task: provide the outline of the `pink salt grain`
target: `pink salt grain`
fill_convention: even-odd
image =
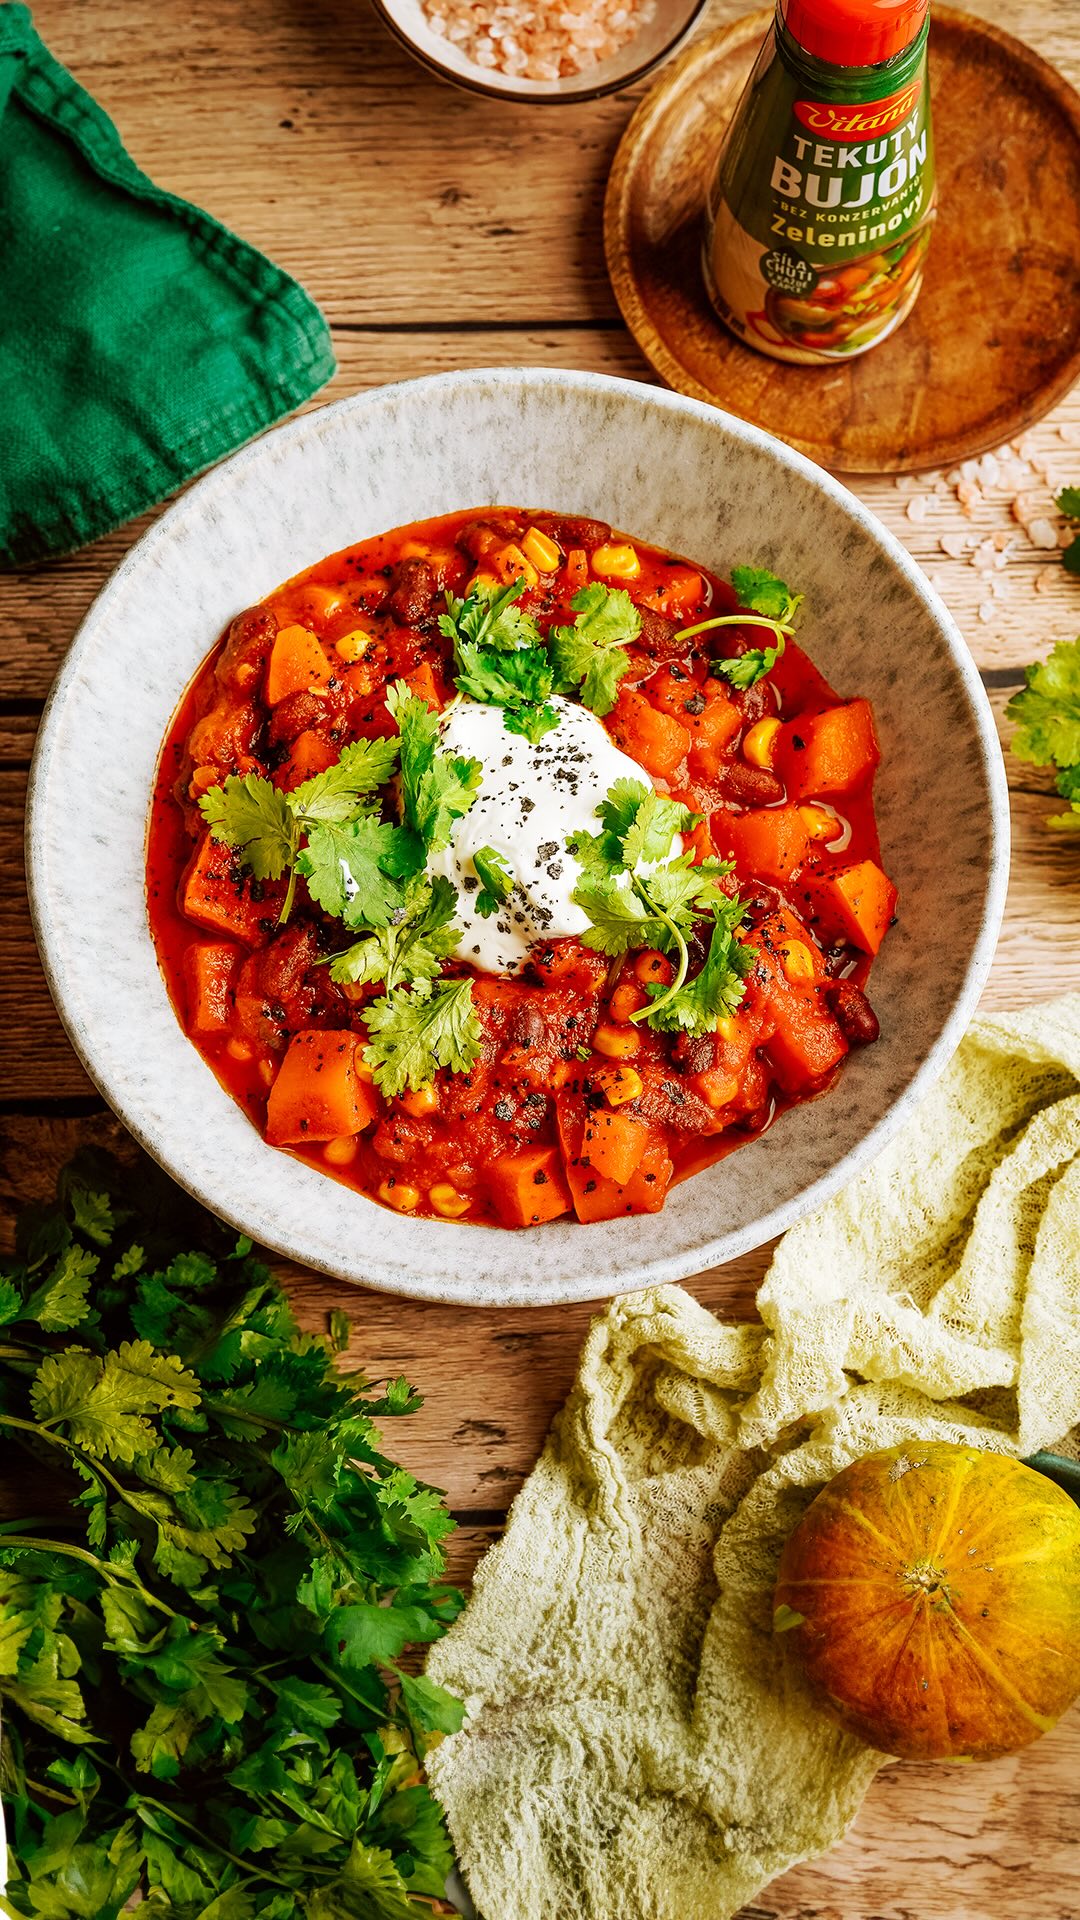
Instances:
[[[423,0],[424,12],[433,30],[459,48],[463,55],[481,69],[542,82],[573,76],[609,59],[626,47],[656,16],[657,0],[577,0],[569,8],[564,0],[439,0]]]

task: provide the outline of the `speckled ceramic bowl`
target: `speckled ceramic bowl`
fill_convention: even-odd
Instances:
[[[370,392],[295,421],[251,445],[190,489],[131,551],[89,613],[60,674],[40,734],[30,790],[29,865],[35,925],[50,984],[73,1043],[100,1089],[137,1137],[192,1193],[259,1241],[341,1278],[420,1297],[513,1305],[591,1298],[689,1274],[760,1244],[831,1194],[879,1151],[947,1062],[971,1014],[992,958],[1007,882],[1008,816],[1004,774],[988,704],[957,627],[907,554],[842,486],[762,432],[690,399],[641,385],[572,372],[505,369],[446,375]],[[884,749],[877,797],[886,864],[900,888],[901,913],[873,973],[883,1039],[849,1061],[835,1091],[786,1115],[763,1137],[673,1191],[662,1214],[588,1226],[565,1221],[518,1233],[400,1217],[265,1144],[181,1032],[157,967],[144,909],[144,847],[151,782],[163,734],[186,685],[229,619],[290,575],[351,542],[414,519],[501,500],[593,516],[725,571],[738,562],[768,564],[806,594],[800,637],[839,690],[872,698]]]

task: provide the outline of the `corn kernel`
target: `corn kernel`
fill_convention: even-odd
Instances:
[[[324,1157],[328,1163],[336,1167],[343,1167],[348,1165],[356,1158],[360,1145],[354,1136],[340,1136],[326,1142],[323,1149]]]
[[[561,552],[556,543],[536,527],[531,527],[521,541],[521,550],[524,555],[539,572],[551,572],[558,568],[561,558]]]
[[[817,805],[805,805],[798,808],[800,819],[813,840],[822,840],[830,838],[839,829],[836,817],[825,808]]]
[[[637,1070],[631,1067],[623,1067],[604,1074],[602,1082],[607,1103],[613,1107],[618,1107],[639,1098],[643,1090],[643,1081]]]
[[[609,1058],[624,1059],[633,1057],[639,1049],[640,1039],[636,1031],[631,1028],[622,1029],[603,1024],[598,1026],[593,1036],[592,1043],[594,1049]]]
[[[190,797],[195,798],[218,784],[221,778],[219,771],[216,767],[209,765],[202,765],[194,768],[191,778],[189,789]]]
[[[816,977],[816,969],[813,956],[808,946],[802,942],[793,940],[785,943],[779,949],[780,959],[787,978],[794,982],[812,980]]]
[[[372,635],[361,629],[356,629],[342,636],[334,643],[335,651],[345,664],[352,665],[359,661],[372,645]]]
[[[242,1063],[249,1063],[255,1058],[255,1048],[246,1040],[235,1038],[227,1042],[226,1053],[233,1059]]]
[[[635,548],[628,543],[613,543],[597,548],[592,555],[593,572],[618,578],[633,579],[641,573],[641,562]]]
[[[398,1096],[398,1103],[410,1116],[418,1118],[425,1117],[438,1110],[439,1104],[439,1093],[433,1082],[417,1090],[405,1092]]]
[[[418,1205],[421,1197],[419,1189],[410,1184],[398,1181],[392,1177],[381,1183],[378,1189],[378,1197],[388,1205],[399,1211],[406,1212],[413,1212]]]
[[[622,1023],[626,1022],[647,1003],[647,997],[636,982],[629,981],[616,987],[611,995],[609,1003],[609,1012],[614,1020]]]
[[[469,1209],[471,1202],[469,1196],[461,1194],[451,1183],[438,1183],[429,1190],[429,1200],[432,1206],[441,1216],[449,1218],[459,1218]]]
[[[742,744],[743,755],[751,764],[763,769],[771,769],[774,762],[776,741],[781,724],[778,719],[771,717],[757,722],[747,733]]]
[[[725,1042],[729,1042],[734,1038],[736,1031],[736,1023],[730,1016],[721,1016],[715,1022],[713,1031]]]

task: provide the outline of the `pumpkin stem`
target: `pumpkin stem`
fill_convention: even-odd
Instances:
[[[928,1561],[913,1563],[906,1568],[903,1575],[904,1583],[913,1596],[924,1596],[940,1604],[951,1604],[951,1589],[944,1569]]]

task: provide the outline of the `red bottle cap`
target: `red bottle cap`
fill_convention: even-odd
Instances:
[[[780,13],[789,34],[810,55],[837,66],[856,67],[875,65],[900,53],[919,36],[928,10],[930,0],[780,0]]]

